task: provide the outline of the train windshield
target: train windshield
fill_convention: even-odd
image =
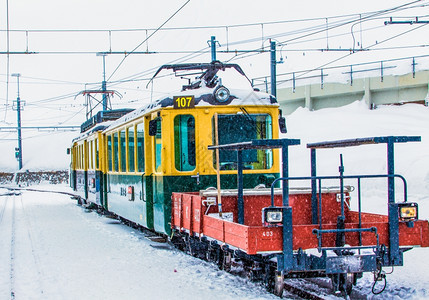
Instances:
[[[240,114],[224,114],[218,115],[218,133],[219,145],[243,142],[260,139],[268,139],[272,138],[272,120],[270,115],[264,114],[249,114],[244,109],[244,112]],[[243,150],[243,157],[244,169],[250,169],[254,170],[261,169],[270,169],[273,163],[272,150]],[[220,170],[237,170],[237,155],[236,151],[219,150]],[[214,129],[215,131],[214,118],[213,121],[213,141],[215,138]],[[213,158],[214,165],[216,168],[216,157],[214,153]]]

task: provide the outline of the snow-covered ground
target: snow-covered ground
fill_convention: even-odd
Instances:
[[[261,286],[245,282],[245,280],[219,270],[214,266],[170,248],[166,245],[152,242],[145,238],[143,234],[114,220],[100,216],[94,212],[88,212],[65,195],[24,191],[21,195],[11,196],[0,196],[0,265],[0,299],[53,299],[219,299],[275,299],[273,295],[268,294]],[[6,189],[0,188],[0,194],[7,193]],[[61,190],[68,190],[67,186],[61,186]],[[156,248],[150,245],[161,246]]]
[[[275,299],[259,286],[218,270],[214,266],[171,249],[151,247],[154,243],[144,238],[143,234],[93,212],[89,213],[75,204],[68,196],[49,193],[37,193],[26,191],[20,196],[0,196],[0,265],[0,299],[8,299],[12,289],[16,299],[214,299]],[[290,147],[290,176],[309,176],[309,152],[305,146],[308,142],[364,137],[394,135],[422,136],[422,142],[395,145],[395,172],[407,177],[409,192],[409,201],[419,202],[420,219],[429,219],[429,108],[421,105],[385,106],[369,111],[361,101],[342,108],[332,108],[311,112],[305,109],[299,109],[287,118],[289,132],[285,137],[301,139],[301,145]],[[358,283],[358,288],[373,299],[423,299],[429,297],[429,247],[410,251],[404,254],[404,266],[395,268],[394,273],[387,276],[386,292],[376,297],[371,295],[372,274],[366,274]],[[386,174],[386,145],[370,145],[337,150],[322,150],[318,152],[318,175],[338,175],[339,153],[344,155],[345,174]],[[364,183],[363,210],[386,213],[385,180]],[[67,156],[56,166],[49,163],[60,159],[43,155],[43,145],[32,149],[33,161],[29,162],[36,168],[63,168],[68,165]],[[48,187],[63,190],[69,190],[66,185]],[[68,140],[58,137],[57,142]],[[398,202],[401,191],[398,186]]]

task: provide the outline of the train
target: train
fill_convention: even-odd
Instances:
[[[245,90],[223,85],[222,75],[228,71],[248,79],[239,65],[217,62],[162,65],[153,77],[166,69],[178,76],[189,81],[178,91],[138,109],[118,109],[99,112],[82,124],[80,134],[71,143],[70,184],[81,203],[96,207],[153,232],[189,254],[217,264],[222,269],[227,270],[239,266],[250,280],[262,281],[270,292],[282,297],[285,278],[330,277],[334,291],[348,295],[364,272],[373,272],[375,283],[385,280],[384,266],[403,266],[403,253],[416,246],[429,247],[429,222],[418,218],[418,205],[407,200],[406,179],[394,172],[394,145],[398,143],[419,142],[420,136],[396,136],[361,138],[307,144],[310,153],[311,167],[308,177],[289,177],[289,148],[302,143],[299,139],[284,138],[286,122],[276,98],[271,95],[252,88]],[[340,173],[332,176],[317,176],[316,151],[369,144],[387,144],[388,174],[344,176],[344,166],[340,165]],[[362,212],[361,181],[381,178],[387,181],[387,215]],[[395,192],[395,183],[402,182],[403,198],[399,200]],[[358,210],[351,209],[352,194],[357,196]],[[332,181],[339,182],[336,187],[323,185]],[[295,182],[304,182],[307,187],[295,187]],[[351,181],[356,182],[357,188],[347,184]]]

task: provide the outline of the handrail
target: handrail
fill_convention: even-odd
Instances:
[[[389,175],[388,174],[378,175],[356,175],[334,176],[319,176],[297,177],[280,177],[275,179],[271,185],[271,207],[274,207],[274,189],[277,182],[282,181],[287,181],[310,180],[328,180],[339,179],[337,180],[344,179],[354,179],[377,178],[398,178],[402,180],[404,188],[404,202],[407,202],[407,184],[406,180],[402,175],[396,174]],[[289,205],[287,202],[287,206]]]
[[[344,250],[344,247],[322,247],[322,234],[327,233],[337,233],[358,232],[359,232],[360,235],[362,232],[374,232],[375,235],[377,240],[377,245],[375,246],[355,246],[347,247],[347,250],[356,249],[367,249],[374,248],[379,249],[379,235],[377,232],[377,228],[373,226],[374,227],[366,228],[362,228],[340,229],[324,229],[326,230],[318,229],[313,229],[312,233],[316,235],[318,240],[318,251],[321,252],[323,248],[323,250]]]
[[[388,178],[389,182],[392,179],[397,178],[401,179],[403,183],[404,195],[404,202],[407,202],[407,184],[406,180],[402,175],[396,174],[370,175],[345,175],[347,176],[342,175],[337,176],[319,176],[297,177],[281,177],[274,180],[271,186],[271,207],[275,207],[274,202],[274,188],[278,181],[284,181],[283,185],[289,186],[289,181],[310,180],[313,182],[318,182],[318,186],[312,184],[312,194],[314,195],[319,194],[317,203],[319,207],[319,219],[318,221],[319,229],[313,229],[313,233],[317,234],[318,242],[318,248],[319,252],[322,250],[322,233],[332,233],[343,234],[347,232],[359,232],[359,247],[350,247],[350,249],[379,248],[379,236],[375,227],[367,228],[362,228],[361,209],[361,179],[382,178]],[[342,194],[344,190],[344,179],[356,179],[358,183],[358,203],[359,225],[358,229],[348,229],[340,228],[329,230],[322,230],[322,195],[321,191],[322,187],[322,180],[340,180]],[[377,239],[377,246],[362,247],[362,232],[366,232],[371,231],[375,232]],[[344,217],[344,203],[345,203],[343,195],[341,195],[341,216]],[[289,195],[282,195],[287,199],[283,199],[283,206],[289,207]],[[335,247],[333,248],[323,248],[325,250],[338,250],[344,247]],[[388,206],[392,201],[389,195]],[[393,196],[393,203],[395,203],[395,199]]]

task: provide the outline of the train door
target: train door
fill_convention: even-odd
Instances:
[[[177,115],[174,119],[174,142],[175,164],[175,169],[181,172],[192,171],[196,168],[195,142],[195,118],[191,115]]]
[[[89,142],[85,141],[83,146],[84,156],[84,183],[85,199],[87,200],[89,195],[88,184],[88,175],[89,159],[88,155],[89,155],[88,147],[88,143]]]
[[[152,150],[151,157],[152,172],[152,176],[150,176],[152,182],[147,185],[150,186],[153,203],[153,223],[155,231],[160,232],[166,232],[165,212],[166,212],[164,189],[164,180],[162,166],[162,119],[158,117],[149,122],[149,135],[153,137],[152,140],[152,145],[148,148]]]
[[[197,167],[196,150],[196,121],[194,115],[188,114],[179,114],[174,117],[174,144],[172,148],[174,155],[174,169],[172,172],[172,177],[170,180],[171,192],[197,191],[203,188],[201,184],[199,172]]]
[[[77,189],[76,169],[77,167],[77,148],[75,144],[74,143],[71,149],[71,154],[70,173],[70,183],[71,187],[75,192]]]
[[[148,187],[147,182],[148,182],[145,164],[146,155],[145,146],[145,123],[138,123],[128,129],[128,139],[136,142],[135,146],[133,145],[129,150],[129,154],[135,151],[136,155],[135,159],[135,165],[137,173],[140,177],[139,182],[140,186],[135,187],[137,191],[138,189],[139,199],[143,204],[140,212],[140,221],[144,226],[148,228],[153,229],[153,202],[152,197],[149,197],[147,191]],[[134,167],[132,167],[132,171],[130,168],[130,172],[134,172]],[[129,142],[130,148],[132,143]]]

